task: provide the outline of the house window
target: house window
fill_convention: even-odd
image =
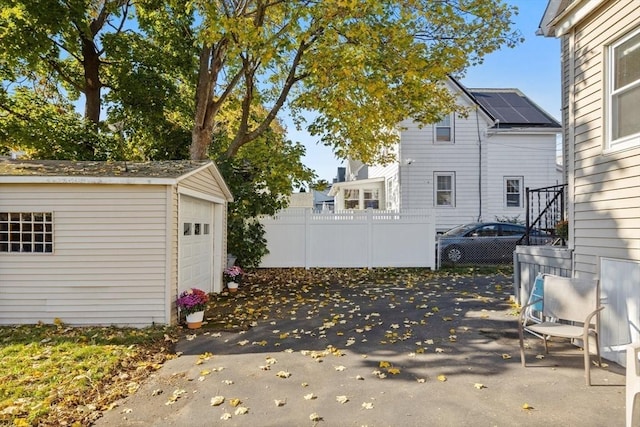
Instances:
[[[453,135],[452,118],[450,114],[441,121],[435,124],[434,127],[435,136],[434,137],[436,142],[453,142]]]
[[[40,212],[36,213],[32,212],[14,213],[16,212],[0,212],[0,252],[21,253],[53,253],[53,214]]]
[[[522,177],[504,177],[505,201],[505,206],[508,208],[514,207],[518,208],[522,206]]]
[[[609,99],[609,148],[617,149],[640,145],[640,122],[637,115],[640,108],[640,31],[617,43],[610,48]]]
[[[397,174],[386,180],[386,210],[397,210],[399,205],[399,188]]]
[[[359,190],[357,189],[344,189],[344,203],[345,209],[360,209]]]
[[[451,172],[445,173],[434,173],[434,180],[436,184],[435,191],[435,202],[436,206],[454,206],[455,196],[454,190],[455,188],[455,174]]]
[[[371,190],[364,190],[364,208],[367,209],[369,208],[374,209],[379,209],[379,191],[375,189]]]

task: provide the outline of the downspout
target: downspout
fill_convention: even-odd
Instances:
[[[482,206],[483,202],[482,193],[482,146],[480,129],[479,120],[479,114],[477,104],[475,109],[476,113],[476,119],[478,142],[478,194],[479,206],[478,213],[477,222],[481,222],[482,216]]]

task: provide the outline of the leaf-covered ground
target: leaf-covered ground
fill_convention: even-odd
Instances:
[[[57,321],[55,325],[38,325],[7,327],[0,327],[0,425],[26,426],[30,425],[53,426],[73,425],[80,426],[88,425],[116,400],[135,391],[150,372],[157,370],[173,352],[175,329],[161,328],[133,329],[97,327],[74,328]]]
[[[75,328],[58,321],[56,325],[37,325],[0,328],[0,424],[19,425],[89,425],[119,399],[135,392],[146,377],[160,367],[171,355],[179,329],[173,328],[132,329],[91,327]],[[340,293],[366,285],[372,291],[372,285],[381,284],[410,292],[414,286],[441,278],[482,274],[482,271],[470,269],[437,273],[422,269],[266,269],[246,274],[239,293],[214,295],[207,311],[207,320],[202,331],[243,331],[260,322],[266,324],[280,320],[285,327],[295,315],[318,316],[321,312],[329,323],[341,324],[339,310],[332,310],[328,302],[346,298]],[[290,331],[283,330],[272,343],[260,342],[263,347],[272,347],[296,333],[293,326]],[[394,330],[388,337],[390,343],[403,338]],[[510,275],[508,268],[503,274]]]

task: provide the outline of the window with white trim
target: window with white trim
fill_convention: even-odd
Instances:
[[[510,208],[518,208],[522,207],[522,198],[523,190],[522,192],[523,178],[521,177],[504,177],[505,207]]]
[[[0,212],[0,253],[53,253],[53,216],[51,212]]]
[[[360,194],[359,189],[344,189],[344,209],[360,209]]]
[[[434,141],[437,143],[449,142],[453,142],[453,122],[452,115],[447,115],[444,119],[434,125]]]
[[[435,188],[434,189],[434,198],[436,206],[446,206],[453,207],[455,203],[455,173],[451,172],[436,172],[434,175]]]
[[[640,145],[640,120],[638,120],[638,111],[640,111],[640,30],[609,47],[609,67],[608,82],[609,86],[608,101],[608,149],[621,149]]]

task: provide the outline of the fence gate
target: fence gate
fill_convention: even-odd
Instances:
[[[268,249],[270,253],[263,258],[260,267],[335,267],[364,268],[387,267],[427,267],[435,270],[435,224],[433,215],[430,210],[390,211],[369,210],[359,211],[347,211],[336,213],[315,213],[309,208],[287,208],[273,217],[265,217],[260,220],[265,228]]]

